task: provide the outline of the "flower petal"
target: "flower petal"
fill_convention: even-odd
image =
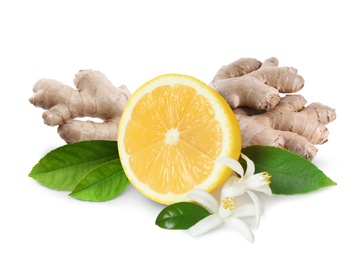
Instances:
[[[246,217],[252,217],[256,215],[256,211],[254,205],[254,204],[249,203],[245,203],[236,207],[236,208],[232,213],[230,216],[231,217],[241,218]]]
[[[270,185],[262,185],[264,186],[257,187],[252,189],[252,190],[264,193],[270,196],[272,195],[272,192],[270,187],[268,186]]]
[[[248,177],[246,177],[246,174],[244,179],[245,179],[243,183],[246,189],[249,190],[257,191],[267,193],[265,194],[270,195],[272,194],[271,190],[269,186],[269,181],[266,180],[267,176],[266,174],[262,173],[258,173]]]
[[[244,176],[244,172],[243,168],[240,163],[236,160],[232,158],[223,156],[219,156],[216,160],[216,162],[220,163],[230,168],[242,177]]]
[[[264,175],[262,173],[258,173],[253,175],[247,176],[245,174],[245,181],[243,182],[249,183],[246,185],[250,185],[257,186],[267,184],[268,186],[268,182],[265,179]]]
[[[256,227],[258,227],[260,222],[261,208],[260,200],[258,198],[256,194],[249,190],[247,190],[246,193],[248,193],[248,194],[252,200],[254,204],[255,208]]]
[[[215,228],[224,222],[223,221],[217,214],[213,214],[211,215],[210,215],[201,220],[187,230],[192,236],[198,236],[203,234]]]
[[[228,218],[224,220],[226,221],[225,222],[229,224],[245,237],[248,241],[253,242],[254,242],[254,235],[252,231],[247,224],[243,221],[237,218]]]
[[[237,176],[234,175],[230,176],[224,184],[223,187],[224,188],[228,187],[239,182],[239,180],[242,180]]]
[[[200,204],[212,213],[217,213],[220,205],[219,204],[217,200],[209,193],[203,190],[195,189],[191,191],[190,191],[188,195],[187,196],[191,199]]]
[[[241,153],[241,157],[246,161],[247,165],[245,173],[245,176],[250,176],[254,174],[255,172],[255,166],[252,160],[250,159],[245,155]]]
[[[226,187],[224,186],[222,189],[222,195],[226,197],[236,197],[241,195],[245,193],[246,190],[244,185],[242,184],[244,183],[238,183],[236,184],[230,185]]]

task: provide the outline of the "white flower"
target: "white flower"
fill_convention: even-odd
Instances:
[[[225,222],[229,224],[242,234],[245,238],[251,242],[254,242],[254,236],[252,231],[245,221],[240,218],[255,217],[257,227],[259,224],[261,209],[260,201],[254,192],[261,192],[271,196],[272,192],[269,186],[271,176],[266,172],[254,174],[255,170],[254,164],[248,157],[241,153],[241,157],[247,162],[247,167],[245,173],[241,165],[237,160],[227,157],[220,157],[215,161],[230,168],[237,173],[240,177],[236,176],[232,176],[226,181],[221,190],[221,200],[220,204],[209,192],[202,190],[192,190],[188,195],[189,198],[200,204],[212,214],[201,220],[193,226],[189,228],[189,233],[194,236],[203,234],[211,230]],[[238,197],[246,193],[249,195],[254,204],[246,204],[238,205],[236,199]]]
[[[193,226],[188,229],[189,233],[193,236],[197,236],[205,233],[213,229],[221,224],[225,222],[229,224],[242,234],[245,238],[251,242],[255,241],[253,233],[245,221],[241,220],[241,218],[246,217],[250,217],[255,216],[255,212],[254,205],[250,204],[237,205],[237,203],[234,197],[222,197],[220,204],[211,194],[206,191],[202,190],[192,190],[188,195],[191,199],[200,204],[205,208],[212,214],[208,216],[201,220]]]
[[[261,212],[261,207],[260,202],[257,196],[253,191],[260,192],[264,193],[268,195],[273,195],[269,186],[271,176],[267,172],[263,172],[255,174],[255,167],[253,162],[248,157],[241,153],[241,157],[246,161],[247,165],[245,173],[240,163],[236,160],[232,158],[226,157],[219,157],[216,161],[227,166],[237,173],[240,177],[235,176],[231,176],[228,180],[224,185],[222,189],[222,193],[227,197],[235,197],[240,196],[246,193],[248,194],[254,203],[255,207],[256,224],[259,225]]]

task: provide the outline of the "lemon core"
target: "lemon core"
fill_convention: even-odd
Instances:
[[[165,143],[169,145],[174,145],[178,142],[179,138],[179,134],[180,134],[178,130],[175,128],[171,128],[173,129],[168,130],[166,134],[165,135]]]

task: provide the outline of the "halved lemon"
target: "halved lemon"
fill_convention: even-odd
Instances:
[[[186,194],[193,189],[201,189],[211,192],[215,191],[231,174],[231,169],[215,161],[220,155],[238,159],[241,151],[241,140],[240,127],[234,114],[224,98],[213,89],[201,81],[188,75],[172,74],[165,74],[150,80],[135,91],[127,103],[120,120],[118,131],[118,147],[121,163],[128,178],[134,187],[147,197],[162,204],[170,204],[182,201],[190,201]]]

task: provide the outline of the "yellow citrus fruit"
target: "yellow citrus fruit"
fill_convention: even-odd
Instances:
[[[234,114],[229,106],[222,96],[213,89],[201,81],[191,76],[176,74],[165,74],[150,80],[135,91],[126,105],[120,120],[118,132],[118,146],[121,163],[128,178],[134,187],[147,197],[162,204],[170,204],[181,201],[190,201],[186,194],[193,189],[201,189],[211,192],[215,191],[231,174],[231,169],[215,161],[220,155],[238,159],[241,151],[241,140],[240,127]]]

